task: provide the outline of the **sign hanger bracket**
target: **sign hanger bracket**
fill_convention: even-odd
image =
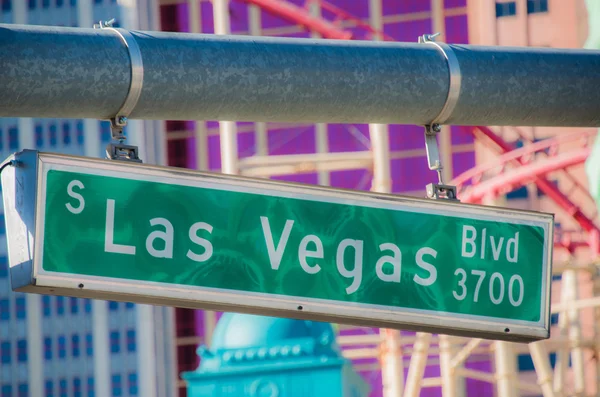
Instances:
[[[114,18],[108,21],[101,21],[93,26],[96,29],[101,29],[113,31],[118,35],[128,51],[131,67],[131,76],[129,90],[124,102],[115,116],[109,118],[112,142],[107,145],[106,152],[107,158],[113,160],[137,162],[140,163],[143,161],[139,158],[139,147],[125,144],[126,137],[123,131],[127,124],[128,117],[136,106],[142,90],[143,84],[143,77],[144,71],[142,57],[140,49],[133,35],[127,30],[113,27],[115,20]]]
[[[439,152],[437,137],[441,131],[441,125],[449,119],[458,101],[460,95],[461,83],[461,72],[459,63],[451,47],[444,43],[434,41],[435,37],[439,36],[439,33],[431,35],[423,35],[418,38],[418,43],[434,45],[442,54],[446,60],[448,66],[449,78],[449,85],[447,97],[444,106],[438,115],[429,123],[424,126],[425,130],[425,144],[427,155],[429,169],[437,172],[438,176],[438,183],[431,183],[426,186],[427,197],[434,199],[445,199],[458,201],[456,186],[444,184],[442,172],[443,167]]]

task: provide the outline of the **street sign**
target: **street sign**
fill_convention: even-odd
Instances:
[[[552,214],[469,205],[443,200],[418,199],[384,194],[344,190],[122,162],[24,151],[15,155],[16,167],[7,167],[1,172],[12,288],[18,291],[242,312],[507,340],[528,341],[548,338],[553,228]]]

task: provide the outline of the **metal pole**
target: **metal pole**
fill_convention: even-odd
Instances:
[[[441,111],[446,101],[450,80],[447,60],[434,45],[363,41],[342,41],[263,37],[206,35],[183,33],[133,31],[133,35],[140,48],[144,69],[143,87],[136,107],[130,115],[131,119],[215,120],[403,124],[423,125],[431,122]],[[111,30],[2,24],[0,30],[0,117],[96,118],[107,119],[114,116],[124,102],[130,86],[131,70],[128,51],[117,34]],[[596,50],[494,47],[454,45],[453,50],[463,76],[458,102],[446,124],[463,125],[507,125],[600,127],[600,91],[589,88],[600,86],[600,52]]]

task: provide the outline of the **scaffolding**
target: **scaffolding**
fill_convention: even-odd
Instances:
[[[515,127],[510,132],[526,143],[522,148],[516,148],[498,132],[486,127],[464,128],[487,153],[493,153],[492,161],[485,162],[453,179],[452,154],[459,146],[452,146],[449,128],[444,127],[440,134],[440,152],[445,165],[443,178],[457,187],[461,202],[506,206],[505,195],[526,186],[544,194],[545,209],[558,213],[568,227],[557,227],[555,247],[552,313],[557,319],[550,339],[528,344],[523,344],[468,338],[384,330],[377,334],[366,328],[354,327],[356,334],[338,336],[346,357],[357,362],[356,367],[359,372],[381,372],[383,393],[385,397],[417,396],[427,388],[441,388],[444,397],[466,395],[466,379],[494,384],[497,397],[511,397],[519,395],[568,396],[600,396],[600,260],[598,212],[582,181],[569,171],[582,164],[589,154],[595,131],[585,131],[527,143],[527,134]],[[264,122],[242,127],[255,132],[256,152],[252,157],[238,158],[236,122],[221,121],[217,132],[221,138],[221,172],[263,177],[317,172],[319,184],[328,185],[330,171],[368,169],[372,178],[371,190],[391,193],[391,160],[405,156],[423,156],[424,150],[406,151],[390,151],[387,125],[369,124],[369,135],[363,151],[329,153],[325,125],[316,125],[316,154],[268,155],[267,145],[269,132],[282,128],[291,128],[290,124],[267,126]],[[365,21],[325,1],[308,0],[301,6],[282,0],[239,0],[249,4],[250,35],[261,35],[260,10],[264,9],[295,24],[294,29],[309,29],[315,38],[391,40],[383,31],[381,0],[369,0],[370,20]],[[193,130],[200,169],[207,169],[207,139],[211,132],[203,121],[197,121]],[[212,0],[215,34],[230,34],[228,0]],[[431,18],[434,31],[445,33],[445,16],[458,11],[445,9],[441,0],[431,0]],[[201,32],[198,20],[201,0],[187,0],[190,18],[189,25],[191,33]],[[535,368],[535,377],[525,376],[518,371],[517,358],[521,354],[529,354]],[[206,336],[208,340],[216,322],[215,313],[206,312]],[[471,369],[468,364],[479,360],[490,361],[491,371]],[[439,366],[439,376],[425,377],[426,367]],[[171,134],[171,139],[190,136],[186,130],[179,134]],[[548,178],[558,174],[558,185]],[[556,357],[552,366],[550,356]]]

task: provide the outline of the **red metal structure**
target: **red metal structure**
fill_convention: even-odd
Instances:
[[[371,39],[376,36],[383,40],[393,41],[392,37],[373,27],[359,18],[334,5],[323,0],[306,0],[303,6],[299,6],[285,0],[238,0],[240,1],[260,7],[265,11],[289,21],[295,23],[304,27],[308,30],[317,33],[323,38],[348,40],[361,38],[354,33],[342,26],[345,24],[359,28],[367,32],[367,35],[363,39]],[[318,5],[324,15],[316,16],[310,13],[310,5]],[[332,22],[326,19],[327,15],[333,17]]]

